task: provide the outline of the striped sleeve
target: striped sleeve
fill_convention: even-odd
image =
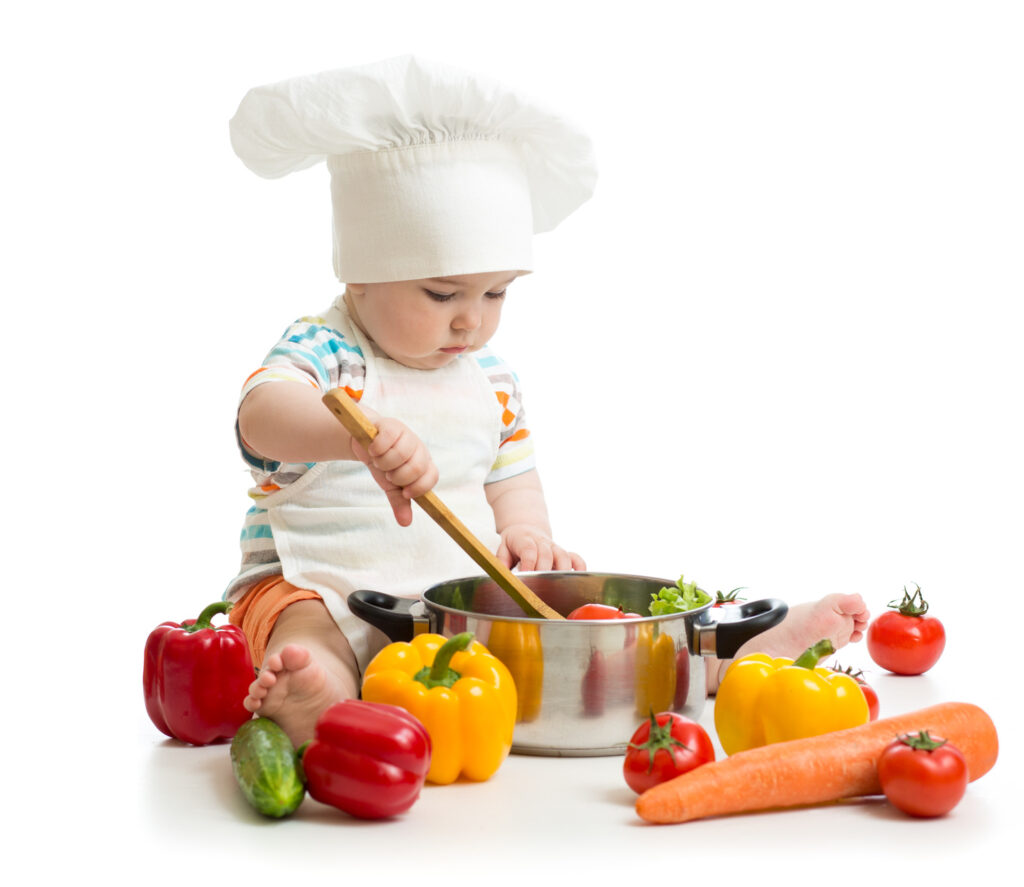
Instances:
[[[239,398],[239,405],[252,390],[260,385],[273,382],[288,381],[307,384],[322,392],[341,387],[356,401],[362,398],[365,379],[365,359],[359,346],[334,329],[326,325],[323,317],[304,317],[292,324],[267,355],[261,366],[245,380]],[[262,486],[264,494],[278,489],[305,471],[308,465],[288,465],[263,459],[246,445],[236,427],[237,441],[243,457],[254,474],[258,489]]]
[[[487,347],[475,354],[476,360],[490,381],[496,400],[496,408],[500,429],[498,456],[484,483],[489,484],[527,472],[536,467],[533,439],[525,421],[525,412],[522,404],[519,380],[511,368]]]
[[[266,382],[285,380],[307,383],[324,392],[333,388],[342,387],[355,399],[361,398],[365,375],[365,358],[358,344],[349,340],[338,331],[326,325],[322,317],[305,317],[292,324],[268,354],[259,368],[249,376],[242,388],[240,401],[255,387]]]

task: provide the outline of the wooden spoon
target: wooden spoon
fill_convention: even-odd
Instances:
[[[564,617],[545,603],[485,546],[472,533],[431,490],[413,500],[520,606],[528,616],[538,616],[550,619],[564,619]],[[355,440],[366,448],[377,434],[377,429],[356,404],[342,389],[335,388],[325,394],[322,400]]]

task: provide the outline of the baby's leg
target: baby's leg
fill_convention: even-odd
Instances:
[[[773,657],[797,658],[800,654],[817,642],[827,638],[837,650],[845,645],[862,639],[870,617],[866,604],[859,594],[837,594],[833,593],[813,602],[792,606],[783,622],[747,641],[736,653],[737,658],[754,653],[763,653]],[[708,691],[714,693],[731,660],[723,660],[718,668],[708,667]]]
[[[343,634],[321,600],[303,600],[291,604],[282,611],[273,628],[259,675],[252,684],[244,704],[248,710],[273,719],[283,728],[297,747],[313,736],[316,722],[322,712],[333,703],[358,696],[358,666],[352,650]]]

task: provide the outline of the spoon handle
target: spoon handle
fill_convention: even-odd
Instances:
[[[527,615],[553,619],[565,618],[545,603],[530,589],[477,538],[440,499],[431,489],[414,500],[524,611]],[[323,401],[354,439],[366,448],[378,433],[376,427],[366,416],[351,397],[342,389],[336,387],[323,396]]]

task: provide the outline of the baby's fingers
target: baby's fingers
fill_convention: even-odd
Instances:
[[[403,495],[408,499],[415,499],[429,492],[436,484],[439,478],[439,473],[435,465],[431,462],[423,472],[419,474],[418,478],[407,484],[402,487]]]
[[[369,456],[376,467],[386,472],[395,470],[410,460],[420,447],[418,439],[403,427],[394,423],[385,421],[381,425],[376,436],[366,449]]]
[[[508,546],[505,541],[501,541],[495,555],[497,559],[507,567],[511,568],[516,565],[517,560],[512,554]]]
[[[540,539],[537,543],[537,553],[535,565],[532,569],[546,571],[554,568],[556,559],[555,546],[549,540]]]
[[[389,482],[403,489],[407,498],[414,498],[426,492],[434,486],[438,479],[438,470],[424,449],[420,449],[411,458],[392,469],[383,469]]]
[[[404,527],[410,525],[413,519],[411,502],[403,495],[403,491],[399,489],[393,489],[385,492],[396,520],[399,525]]]
[[[358,441],[353,438],[351,441],[351,449],[358,460],[364,464],[370,465],[371,458],[365,447],[362,446]]]
[[[412,509],[410,500],[403,495],[402,489],[390,481],[387,476],[374,465],[367,450],[355,441],[352,441],[352,447],[354,455],[367,466],[374,480],[386,495],[397,522],[402,526],[408,526],[412,521]]]
[[[538,565],[539,554],[538,547],[532,538],[526,537],[517,545],[513,555],[518,557],[518,566],[520,570],[529,571],[540,569]]]
[[[553,548],[553,569],[561,571],[576,570],[585,570],[585,564],[580,556],[572,552],[567,551],[556,544]]]

